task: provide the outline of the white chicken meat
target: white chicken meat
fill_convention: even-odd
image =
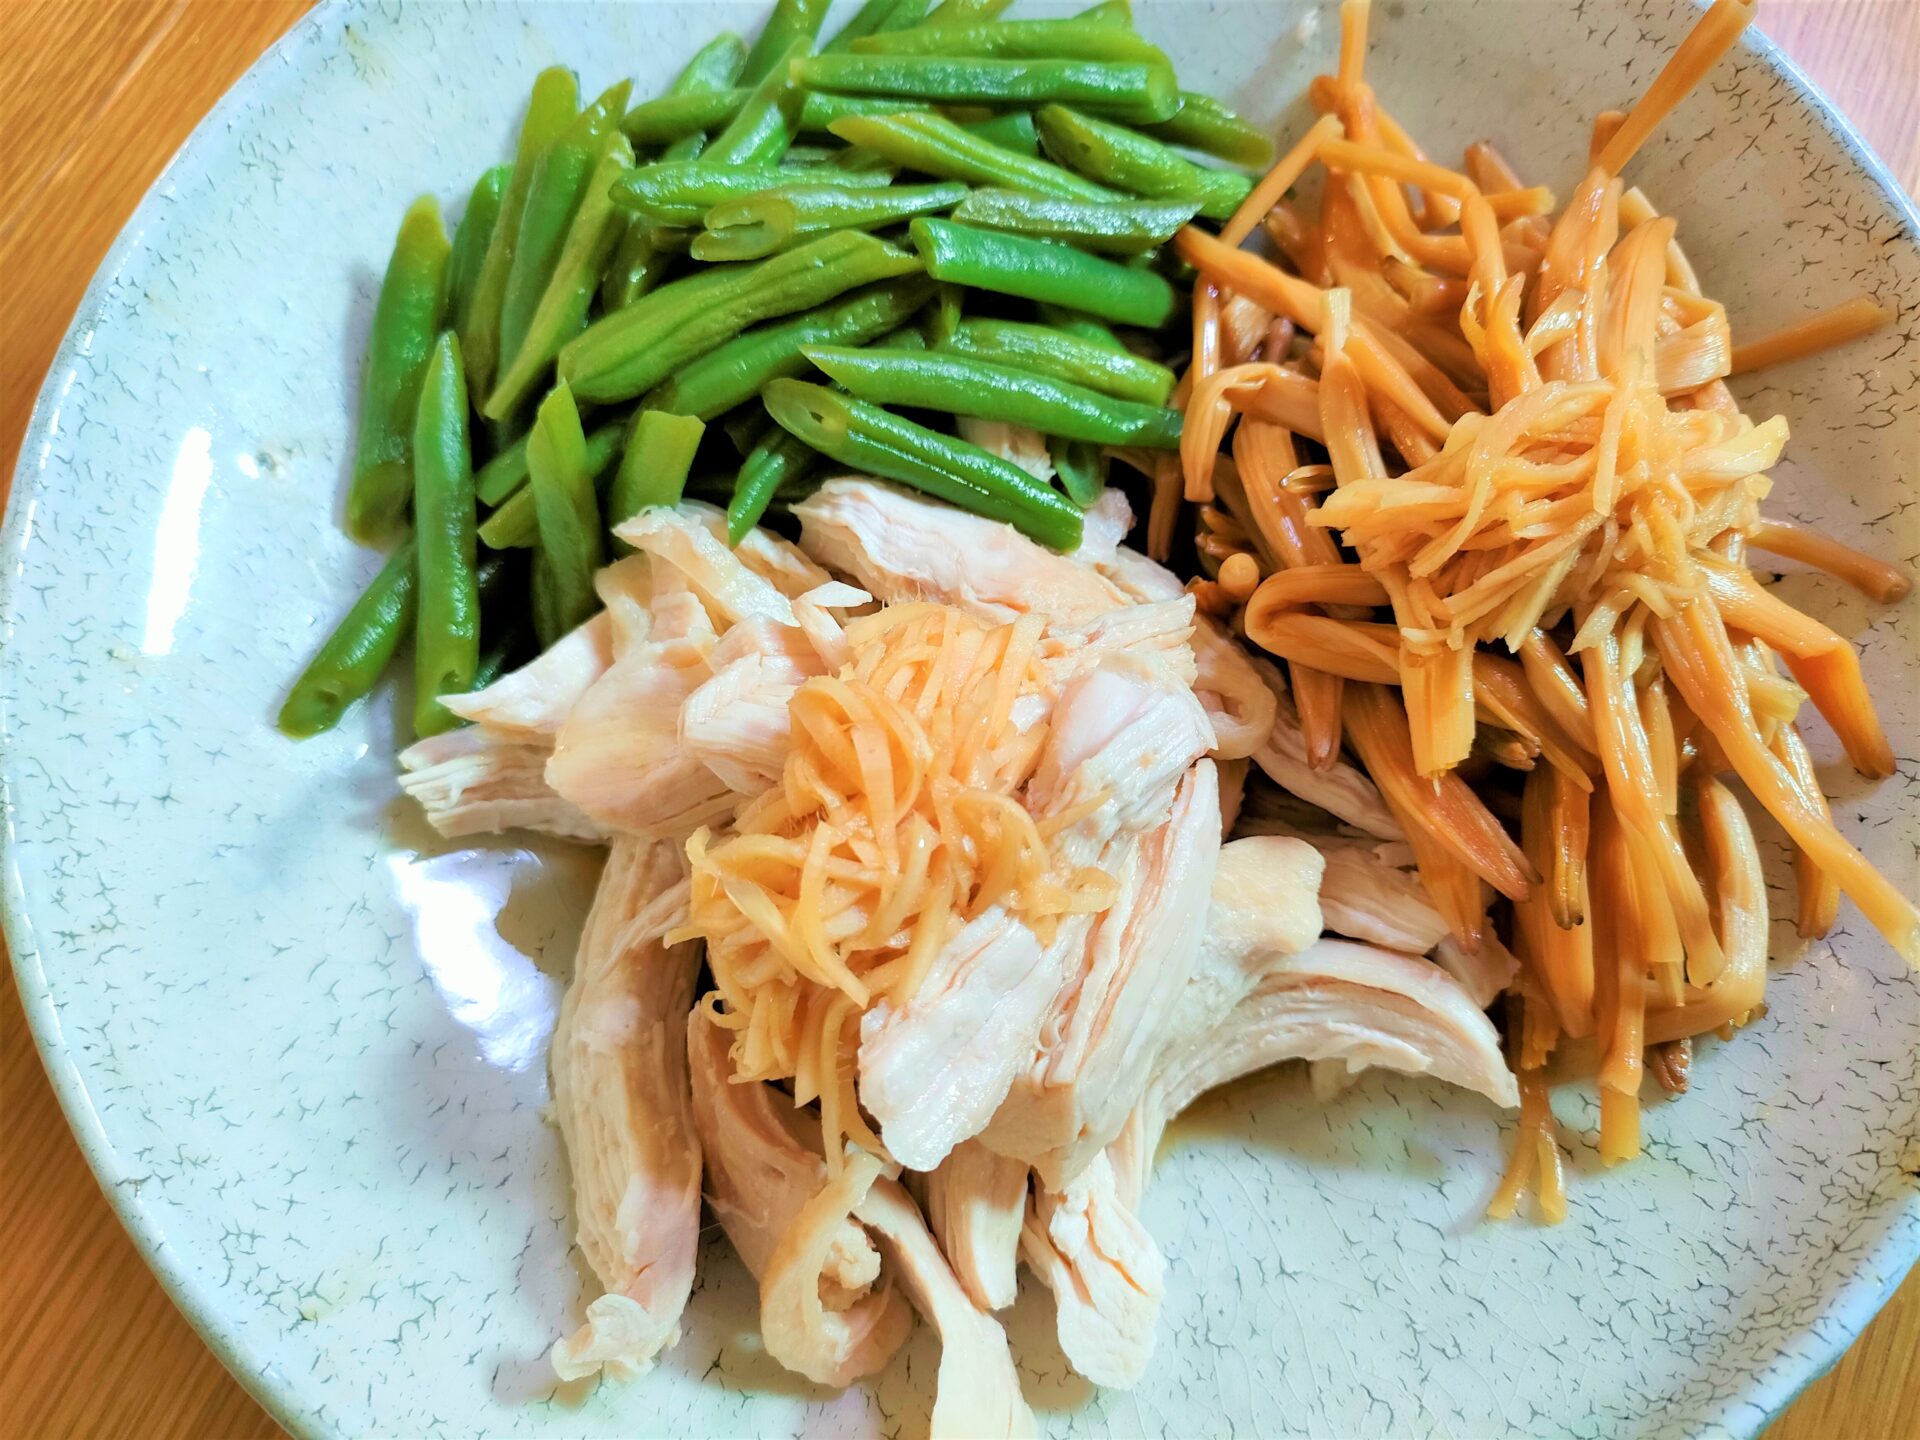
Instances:
[[[662,937],[685,917],[688,892],[686,862],[678,846],[625,839],[613,843],[581,940],[573,976],[560,1011],[551,1047],[553,1107],[573,1172],[577,1243],[606,1292],[588,1306],[583,1327],[554,1345],[550,1360],[561,1379],[577,1379],[603,1368],[622,1378],[642,1372],[674,1341],[693,1278],[699,1228],[701,1153],[693,1121],[683,1026],[700,963],[698,944],[665,945]]]

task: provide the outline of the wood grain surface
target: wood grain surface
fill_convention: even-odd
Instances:
[[[308,0],[0,0],[0,418],[0,497],[4,496],[35,393],[99,259],[147,186],[212,103],[307,7]],[[62,1117],[29,1038],[8,966],[0,1002],[0,1432],[25,1437],[144,1437],[148,1440],[275,1436],[279,1430],[203,1345],[154,1280],[103,1199]],[[1913,193],[1920,183],[1920,0],[1762,0],[1761,24],[1836,100]],[[1915,1274],[1832,1373],[1815,1384],[1771,1431],[1771,1440],[1913,1435],[1920,1406],[1920,1273]]]

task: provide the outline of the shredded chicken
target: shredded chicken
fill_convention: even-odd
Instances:
[[[1178,600],[1185,592],[1171,572],[1117,542],[1131,526],[1123,495],[1110,489],[1088,517],[1093,529],[1073,557],[1057,555],[1002,524],[959,512],[875,482],[852,477],[828,482],[794,509],[803,522],[802,546],[820,562],[848,574],[885,602],[930,599],[960,606],[985,619],[1001,623],[1025,613],[1043,614],[1055,627],[1079,627],[1123,606]],[[1194,687],[1218,732],[1210,748],[1221,759],[1250,755],[1272,725],[1273,701],[1241,647],[1209,620],[1195,629],[1191,641],[1199,671]]]
[[[588,1305],[585,1325],[553,1346],[551,1361],[561,1379],[578,1379],[603,1367],[622,1378],[642,1372],[679,1336],[679,1321],[693,1281],[699,1226],[701,1155],[690,1106],[688,1069],[680,1032],[700,965],[697,945],[665,945],[660,938],[684,917],[687,897],[686,861],[675,845],[621,839],[614,843],[581,939],[575,970],[554,1033],[551,1055],[554,1111],[566,1144],[573,1178],[579,1247],[607,1292]]]
[[[940,1336],[942,1348],[931,1427],[931,1440],[996,1440],[1039,1435],[1038,1423],[1025,1403],[1003,1329],[960,1286],[911,1198],[897,1182],[881,1178],[854,1207],[854,1215],[874,1231],[903,1287]]]
[[[959,1141],[981,1133],[1019,1075],[1031,1067],[1039,1050],[1041,1027],[1071,969],[1081,964],[1094,917],[1068,914],[1046,944],[1018,919],[996,905],[975,919],[941,948],[928,975],[906,1003],[878,1002],[862,1016],[859,1067],[860,1097],[877,1120],[890,1154],[913,1170],[932,1170]],[[1156,656],[1114,655],[1069,684],[1053,710],[1044,747],[1027,791],[1026,806],[1038,821],[1079,814],[1052,842],[1056,865],[1068,870],[1089,865],[1113,875],[1141,832],[1165,822],[1178,780],[1211,743],[1211,729],[1189,688]]]
[[[1372,781],[1359,769],[1338,758],[1326,769],[1317,769],[1310,763],[1307,744],[1292,697],[1277,666],[1256,656],[1245,656],[1275,698],[1274,724],[1265,741],[1253,753],[1254,762],[1275,784],[1370,835],[1389,840],[1404,839],[1404,834]]]
[[[912,1325],[907,1303],[885,1271],[852,1296],[833,1282],[836,1270],[844,1269],[850,1218],[876,1184],[899,1187],[884,1177],[885,1163],[864,1151],[851,1148],[838,1174],[826,1176],[820,1189],[803,1203],[774,1246],[761,1276],[761,1332],[767,1351],[784,1366],[821,1384],[841,1388],[886,1366]]]
[[[1016,1268],[1028,1187],[1028,1166],[998,1155],[975,1140],[959,1143],[926,1179],[926,1214],[957,1279],[973,1301],[983,1309],[998,1310],[1013,1303],[1016,1292]]]
[[[612,663],[612,625],[608,612],[600,612],[530,662],[478,692],[442,697],[448,709],[474,724],[422,740],[401,753],[402,788],[419,803],[433,827],[448,839],[521,828],[594,843],[606,839],[603,828],[550,788],[544,776],[554,736],[578,700]]]
[[[1286,1059],[1340,1060],[1353,1070],[1371,1065],[1435,1077],[1476,1092],[1509,1109],[1519,1104],[1516,1080],[1506,1064],[1496,1028],[1456,979],[1431,961],[1342,940],[1325,939],[1293,955],[1265,955],[1252,992],[1232,1010],[1224,1023],[1179,1049],[1170,1048],[1148,1092],[1162,1123],[1210,1088]]]
[[[1075,972],[1069,974],[1043,1027],[1041,1054],[1013,1089],[986,1133],[988,1145],[1033,1165],[1045,1187],[1058,1189],[1087,1167],[1119,1132],[1142,1091],[1161,1047],[1169,1038],[1177,1001],[1191,972],[1200,941],[1219,833],[1217,784],[1213,764],[1202,760],[1183,780],[1167,820],[1125,849],[1113,873],[1120,889],[1114,903],[1097,917]]]
[[[435,831],[449,838],[522,829],[593,843],[605,842],[607,832],[572,803],[555,794],[544,778],[550,746],[502,738],[480,725],[431,736],[400,752],[401,786],[419,804]]]
[[[1152,1354],[1158,1314],[1164,1295],[1165,1262],[1154,1242],[1133,1213],[1138,1197],[1125,1195],[1112,1157],[1104,1151],[1060,1192],[1035,1190],[1022,1234],[1022,1256],[1055,1295],[1057,1339],[1074,1370],[1102,1387],[1129,1388],[1143,1376]]]

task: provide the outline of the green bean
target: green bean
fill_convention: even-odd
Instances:
[[[669,96],[719,90],[741,83],[748,52],[740,37],[730,32],[722,32],[699,49],[680,72],[668,90]]]
[[[926,15],[930,0],[867,0],[858,12],[831,40],[821,47],[821,53],[836,53],[846,50],[856,41],[866,37],[902,29],[918,24]]]
[[[1017,110],[975,121],[962,122],[962,128],[978,138],[1029,158],[1039,159],[1040,151],[1037,127],[1031,111]]]
[[[539,562],[536,566],[536,624],[543,645],[549,645],[590,616],[597,603],[592,581],[603,555],[602,530],[595,491],[588,469],[584,434],[569,386],[562,382],[541,403],[528,442],[530,484],[539,532]]]
[[[1026,426],[1046,434],[1107,445],[1173,449],[1179,445],[1181,414],[1176,410],[1122,400],[1040,373],[983,361],[964,354],[811,346],[804,352],[811,362],[858,399],[874,404],[933,410]]]
[[[1143,130],[1162,141],[1206,153],[1228,162],[1264,170],[1274,163],[1274,148],[1271,138],[1207,95],[1191,91],[1181,91],[1179,110],[1165,120],[1143,124]]]
[[[937,286],[935,301],[928,326],[930,343],[940,345],[951,339],[962,321],[965,291],[961,285],[944,283]]]
[[[627,139],[616,129],[602,139],[602,154],[589,176],[584,193],[553,267],[550,279],[519,344],[483,409],[488,418],[502,420],[518,408],[536,382],[545,374],[562,345],[582,330],[592,298],[623,231],[610,188],[633,167],[633,154]]]
[[[770,164],[778,161],[798,130],[805,93],[793,83],[790,63],[805,55],[808,43],[804,38],[795,38],[782,59],[751,87],[737,114],[712,141],[702,157],[716,164]]]
[[[1164,404],[1176,379],[1170,369],[1133,354],[1047,326],[992,319],[966,319],[940,348],[1010,367],[1044,374],[1108,395],[1152,405]]]
[[[1229,217],[1252,189],[1252,179],[1242,174],[1193,164],[1157,140],[1127,128],[1085,116],[1063,106],[1045,106],[1036,119],[1044,147],[1052,158],[1095,180],[1137,194],[1156,197],[1198,197],[1201,215],[1218,221]]]
[[[476,498],[484,505],[500,506],[524,487],[528,478],[526,451],[527,436],[523,435],[494,455],[475,475]],[[589,434],[587,441],[590,464],[596,474],[621,452],[622,421],[608,421]]]
[[[1130,353],[1125,345],[1106,322],[1071,306],[1041,301],[1035,306],[1042,325],[1111,352]]]
[[[528,482],[525,436],[512,448],[518,451],[518,474],[507,488],[501,491],[498,507],[479,528],[479,539],[492,551],[528,547],[537,543],[538,530],[532,494]],[[586,437],[587,469],[602,491],[612,473],[613,460],[621,454],[624,431],[620,421],[601,425]],[[492,462],[476,476],[476,489],[487,480]],[[510,454],[509,450],[496,457],[496,461]]]
[[[911,221],[910,234],[927,270],[934,278],[1019,297],[1064,304],[1114,322],[1156,328],[1169,320],[1176,308],[1173,287],[1159,275],[1131,268],[1064,246],[995,231],[980,230],[939,220],[922,218]]]
[[[587,107],[543,153],[533,171],[521,217],[501,313],[492,379],[512,370],[527,339],[533,317],[547,291],[574,218],[584,202],[589,182],[605,153],[608,139],[623,108],[631,82],[621,82]],[[489,408],[489,418],[501,418]]]
[[[837,54],[797,59],[790,68],[796,83],[806,88],[900,96],[935,101],[1025,105],[1059,102],[1098,108],[1125,119],[1154,120],[1169,118],[1180,105],[1172,69],[1158,62],[1096,62],[1065,60],[999,60],[917,55],[909,56]]]
[[[306,738],[333,728],[350,705],[370,692],[393,657],[404,635],[412,629],[416,599],[415,541],[408,537],[352,606],[292,686],[277,717],[277,728],[292,738]]]
[[[369,541],[387,533],[403,519],[412,487],[410,460],[413,418],[420,386],[444,309],[450,248],[436,200],[429,196],[416,200],[403,218],[376,302],[362,375],[361,401],[355,461],[347,502],[347,528],[358,540]]]
[[[1131,27],[1134,22],[1130,0],[1099,0],[1099,2],[1071,17],[1078,21]]]
[[[669,91],[666,95],[641,103],[628,111],[621,122],[623,132],[635,146],[674,142],[725,126],[739,113],[751,91],[747,88],[727,87],[687,92]]]
[[[848,95],[808,90],[805,95],[800,122],[801,131],[812,134],[835,134],[835,123],[847,118],[862,116],[886,116],[908,113],[927,113],[931,108],[928,102],[893,96]]]
[[[1013,0],[943,0],[927,17],[923,23],[924,27],[939,27],[970,24],[992,20],[1009,7]]]
[[[643,408],[635,414],[620,467],[607,500],[607,520],[610,528],[616,527],[644,507],[675,505],[680,501],[690,468],[706,427],[699,418]]]
[[[890,333],[906,323],[933,290],[924,276],[911,275],[873,285],[807,313],[748,331],[689,364],[645,398],[647,407],[711,420],[753,398],[769,380],[803,375],[809,368],[801,350],[809,344],[858,345]]]
[[[795,380],[776,380],[762,393],[767,409],[781,427],[818,452],[861,471],[906,484],[988,518],[1008,522],[1036,540],[1063,552],[1078,548],[1083,527],[1079,510],[1064,496],[1007,461],[965,441],[940,434],[871,405]]]
[[[627,223],[600,290],[603,309],[619,310],[657,285],[672,261],[671,247],[658,244],[652,224],[637,218]],[[670,99],[722,90],[738,76],[746,51],[738,36],[723,34],[697,52],[667,92]],[[674,138],[658,159],[668,163],[695,160],[706,145],[705,126]]]
[[[526,201],[536,165],[551,143],[574,121],[578,107],[575,77],[562,67],[551,67],[537,75],[516,146],[516,154],[497,218],[459,335],[471,390],[482,394],[490,387],[499,351],[499,326]]]
[[[872,55],[927,55],[1013,59],[1062,59],[1169,63],[1165,54],[1129,28],[1095,19],[1074,18],[1001,21],[908,30],[865,38],[852,46],[853,53]]]
[[[613,203],[649,219],[655,226],[698,226],[714,206],[790,186],[810,185],[813,181],[804,167],[765,165],[727,165],[700,160],[647,165],[619,179],[612,189]],[[874,190],[888,186],[892,177],[884,171],[835,172],[835,186],[842,189]]]
[[[740,77],[743,84],[753,86],[790,57],[796,44],[803,54],[810,50],[827,13],[830,0],[777,0],[774,8],[746,58]]]
[[[821,458],[811,447],[787,431],[775,425],[746,456],[738,472],[727,510],[728,541],[737,547],[766,513],[776,495],[801,481]]]
[[[503,165],[486,170],[475,183],[455,232],[448,264],[448,287],[447,314],[450,323],[457,328],[463,324],[500,209],[511,167]]]
[[[451,332],[441,333],[424,377],[414,428],[414,447],[417,590],[415,641],[414,731],[422,737],[449,729],[459,722],[438,700],[441,695],[469,691],[478,664],[480,620],[476,574],[475,501],[468,427],[468,395],[457,340]]]
[[[949,210],[967,196],[967,187],[955,182],[918,186],[871,186],[864,175],[849,175],[851,183],[785,185],[712,207],[706,215],[706,230],[691,242],[694,258],[710,262],[758,259],[835,229],[871,230],[920,215]]]
[[[687,364],[760,321],[809,309],[857,287],[919,270],[916,258],[862,232],[835,231],[790,251],[742,267],[717,269],[663,286],[626,309],[601,319],[562,350],[558,370],[583,400],[603,404],[642,394]]]
[[[1097,502],[1105,488],[1105,461],[1100,447],[1089,442],[1056,436],[1048,436],[1048,450],[1057,476],[1070,499],[1082,510],[1089,509]]]
[[[941,178],[1027,190],[1042,194],[1092,200],[1115,200],[1123,197],[1048,162],[1022,155],[974,135],[948,118],[930,113],[908,113],[885,116],[849,116],[832,123],[831,132],[840,138],[881,155],[899,166]]]
[[[1100,201],[1067,200],[1000,188],[971,191],[954,210],[951,218],[969,224],[1073,244],[1080,248],[1117,254],[1140,254],[1159,246],[1199,211],[1197,199]]]

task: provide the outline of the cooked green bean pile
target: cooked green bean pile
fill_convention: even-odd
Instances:
[[[821,40],[828,0],[779,0],[752,47],[725,33],[699,49],[665,93],[634,104],[626,81],[583,104],[572,73],[555,67],[535,77],[512,156],[475,181],[451,241],[432,196],[407,210],[374,308],[345,523],[357,540],[394,546],[390,560],[292,688],[278,719],[289,736],[320,733],[371,690],[408,636],[414,641],[414,731],[424,737],[460,723],[438,697],[477,688],[594,613],[594,571],[622,549],[610,531],[642,508],[698,497],[725,504],[732,544],[803,496],[829,463],[909,485],[1070,551],[1106,483],[1107,447],[1177,449],[1181,415],[1168,406],[1189,278],[1165,244],[1187,222],[1231,213],[1270,154],[1268,139],[1211,98],[1180,88],[1166,55],[1134,31],[1126,0],[1106,0],[1069,19],[1000,19],[1009,0],[867,0],[838,33]],[[965,438],[973,420],[1025,427],[1045,438],[1053,474],[1035,474]]]

